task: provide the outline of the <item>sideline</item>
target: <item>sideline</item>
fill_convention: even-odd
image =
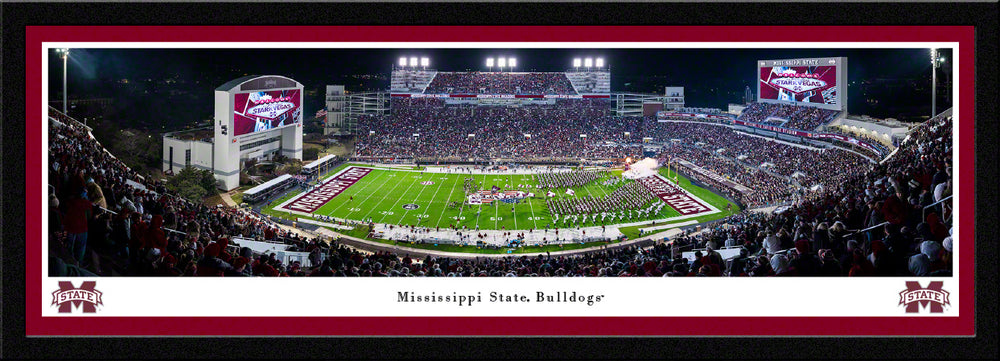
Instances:
[[[417,256],[423,257],[427,256],[470,259],[485,258],[503,258],[528,256],[532,257],[547,254],[551,256],[566,256],[590,253],[632,246],[640,246],[644,248],[655,244],[658,239],[671,238],[683,233],[682,229],[676,228],[659,233],[605,246],[598,246],[581,249],[551,252],[499,254],[487,254],[447,252],[414,248],[387,244],[358,238],[327,230],[323,234],[332,234],[341,239],[337,242],[357,248],[362,247],[359,251],[373,252],[378,251],[389,251],[398,255]]]

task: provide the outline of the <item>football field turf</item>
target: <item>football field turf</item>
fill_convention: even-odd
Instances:
[[[520,230],[568,227],[562,223],[552,225],[552,215],[545,203],[548,190],[535,188],[536,176],[529,174],[498,174],[438,173],[404,170],[371,168],[371,171],[318,208],[311,214],[338,218],[386,224],[411,225],[434,228],[444,228],[454,225],[474,229],[478,226],[482,230]],[[536,194],[517,203],[495,201],[490,204],[476,205],[466,204],[464,185],[465,178],[473,178],[477,185],[481,182],[480,189],[491,189],[494,185],[503,190],[520,190]],[[609,176],[604,176],[581,187],[573,187],[576,196],[566,195],[566,188],[554,189],[556,199],[590,196],[597,198],[605,196],[632,180],[628,180],[607,186],[602,184]],[[678,212],[670,207],[663,207],[662,213],[653,217],[607,221],[608,226],[618,223],[627,223],[650,219],[660,219],[681,216]],[[582,226],[599,226],[603,223],[589,221]],[[710,203],[716,203],[714,199],[707,199],[704,194],[700,196]],[[618,171],[613,173],[615,178],[620,175]],[[518,184],[527,186],[519,188]]]

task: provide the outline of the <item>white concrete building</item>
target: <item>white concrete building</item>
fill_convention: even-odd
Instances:
[[[215,105],[214,125],[210,127],[163,134],[163,171],[174,173],[187,166],[213,171],[221,189],[231,190],[239,186],[239,174],[243,161],[251,159],[267,160],[279,154],[289,158],[302,159],[302,148],[303,85],[287,77],[270,75],[266,76],[253,75],[235,79],[217,88],[214,93]]]

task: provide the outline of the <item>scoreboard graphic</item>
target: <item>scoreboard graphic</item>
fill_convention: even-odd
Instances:
[[[300,123],[301,119],[301,94],[298,89],[290,90],[264,91],[236,94],[234,108],[234,137],[256,132],[269,130]]]
[[[815,106],[819,108],[835,110],[846,110],[846,92],[842,88],[846,81],[846,58],[819,58],[799,59],[765,60],[758,61],[757,73],[758,81],[758,102]]]

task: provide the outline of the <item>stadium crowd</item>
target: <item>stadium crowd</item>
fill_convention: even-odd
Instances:
[[[394,109],[393,117],[365,118],[360,125],[364,135],[370,128],[376,134],[359,140],[358,154],[437,154],[526,157],[535,155],[583,157],[639,155],[638,146],[622,146],[602,153],[603,140],[621,140],[623,131],[680,140],[659,156],[681,157],[763,194],[760,199],[772,199],[766,185],[775,185],[777,194],[786,194],[781,178],[746,165],[773,163],[773,172],[790,178],[796,172],[808,173],[801,184],[824,183],[824,188],[804,194],[801,201],[774,213],[743,212],[719,221],[706,231],[688,234],[651,248],[625,247],[574,256],[530,256],[476,259],[426,258],[419,260],[384,252],[366,254],[340,244],[299,237],[254,214],[239,209],[193,204],[171,194],[162,182],[143,178],[112,156],[77,122],[50,110],[49,147],[49,216],[50,276],[132,275],[141,276],[509,276],[940,276],[952,274],[951,203],[932,204],[952,195],[951,152],[951,117],[938,116],[915,128],[891,159],[870,167],[851,152],[815,151],[741,135],[721,126],[666,123],[647,127],[632,119],[610,117],[601,106],[500,108],[448,107],[433,101]],[[248,248],[232,245],[239,238],[285,242],[309,253],[315,267],[282,264],[273,254],[255,254]],[[716,249],[741,246],[741,255],[727,262]],[[691,263],[679,255],[682,250],[704,249]],[[746,112],[778,114],[779,108]]]
[[[569,80],[564,73],[552,72],[526,72],[522,73],[506,72],[438,72],[424,92],[428,94],[492,94],[573,95],[577,94]]]
[[[634,246],[573,256],[552,257],[545,255],[498,258],[463,259],[427,257],[421,262],[391,253],[380,253],[364,256],[355,253],[346,265],[342,259],[330,267],[337,276],[441,277],[613,277],[743,276],[758,277],[779,276],[946,276],[952,273],[953,240],[949,225],[950,210],[948,206],[931,207],[926,217],[922,215],[923,207],[948,196],[951,191],[951,119],[939,116],[919,127],[893,158],[864,173],[851,173],[847,182],[817,193],[803,202],[776,213],[743,212],[721,220],[705,231],[687,234],[647,249]],[[726,261],[717,250],[723,247],[741,247],[739,256]],[[688,261],[680,253],[698,248],[693,261]],[[864,232],[858,230],[881,225]]]
[[[143,178],[105,150],[81,124],[57,112],[50,110],[49,145],[49,236],[51,274],[100,275],[120,274],[137,276],[170,273],[193,275],[217,275],[233,263],[221,264],[219,260],[236,262],[239,256],[253,256],[244,252],[238,254],[225,250],[235,237],[292,244],[299,248],[316,243],[284,230],[263,217],[242,209],[194,204],[172,194],[162,182]],[[259,260],[247,258],[246,267],[257,267]]]
[[[819,127],[828,123],[834,119],[839,112],[832,110],[822,109],[813,107],[766,103],[752,103],[744,109],[742,113],[738,119],[749,122],[778,126],[790,129],[797,129],[801,130],[812,131]],[[782,120],[768,120],[772,117],[777,118]]]
[[[604,101],[580,100],[558,100],[555,105],[531,105],[518,108],[459,105],[445,106],[444,101],[437,99],[421,99],[414,101],[407,100],[393,102],[391,115],[379,116],[365,115],[359,118],[358,128],[360,136],[356,143],[355,155],[360,158],[380,158],[403,157],[435,159],[450,158],[466,161],[470,158],[489,160],[500,158],[525,160],[558,159],[566,160],[620,158],[641,154],[641,147],[626,144],[625,132],[636,134],[641,123],[632,118],[614,117]]]
[[[676,161],[682,159],[693,163],[708,171],[727,178],[736,183],[750,189],[748,192],[741,192],[725,184],[691,171],[685,173],[704,184],[708,184],[719,191],[725,192],[727,196],[742,203],[747,207],[751,208],[776,204],[785,201],[794,188],[788,180],[746,165],[738,163],[733,160],[717,156],[703,149],[681,145],[672,145],[662,149],[658,156],[659,161],[665,164],[672,161],[673,168],[680,164]]]
[[[818,184],[835,185],[848,175],[863,172],[870,162],[857,154],[837,149],[815,150],[733,131],[729,127],[696,122],[652,122],[643,127],[643,136],[671,140],[660,153],[660,162],[675,158],[685,159],[717,174],[725,176],[736,182],[753,190],[753,194],[745,198],[744,202],[751,207],[770,203],[785,198],[789,191],[788,184],[793,177],[801,187],[811,187]],[[816,164],[832,165],[818,168]],[[730,196],[738,196],[733,191]]]
[[[748,273],[746,266],[762,268],[761,274],[884,276],[917,275],[950,275],[952,271],[951,257],[953,243],[950,225],[951,211],[949,203],[933,204],[951,195],[951,118],[938,116],[918,127],[895,155],[884,163],[878,164],[867,172],[849,174],[837,187],[810,194],[804,201],[778,213],[743,213],[726,218],[706,233],[675,240],[679,246],[706,247],[740,246],[747,249],[734,274]]]

